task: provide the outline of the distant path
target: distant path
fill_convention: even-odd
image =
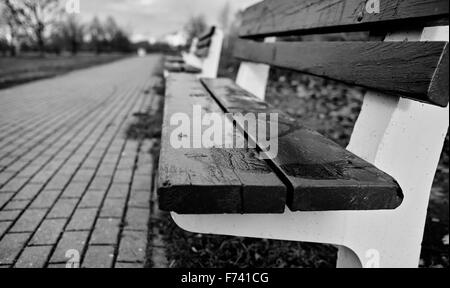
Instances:
[[[152,144],[149,140],[140,142],[126,138],[126,130],[135,120],[133,114],[145,111],[155,98],[151,89],[156,80],[152,75],[159,66],[159,56],[150,56],[145,58],[133,58],[70,73],[64,76],[32,83],[0,91],[0,267],[64,267],[69,259],[76,260],[78,252],[84,267],[143,267],[146,259],[153,162],[151,155],[147,153]]]

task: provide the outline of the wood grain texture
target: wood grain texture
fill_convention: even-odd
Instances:
[[[204,47],[199,49],[195,52],[195,55],[200,58],[204,58],[208,57],[209,53],[209,47]]]
[[[250,7],[244,12],[239,34],[243,37],[255,37],[315,33],[326,33],[365,30],[370,30],[374,27],[381,29],[387,27],[393,30],[406,26],[410,28],[413,26],[420,27],[442,25],[448,25],[449,5],[449,0],[406,0],[402,1],[380,0],[380,14],[369,14],[365,8],[367,0],[266,0]]]
[[[282,179],[288,183],[288,207],[294,211],[366,210],[393,209],[401,204],[403,197],[400,187],[393,178],[320,134],[303,126],[298,122],[237,86],[232,80],[223,79],[202,79],[202,82],[226,111],[230,113],[275,113],[279,114],[278,125],[278,154],[267,152]],[[258,140],[252,131],[246,131],[248,137],[258,143]],[[245,129],[244,125],[235,118],[240,129]]]
[[[216,27],[215,26],[211,26],[206,32],[198,37],[198,39],[199,43],[207,39],[212,37],[214,34],[216,30]]]
[[[164,65],[165,70],[166,70],[173,73],[189,73],[198,74],[202,72],[202,70],[196,67],[186,64],[183,62],[165,62]]]
[[[197,49],[208,48],[209,48],[212,42],[212,37],[210,37],[198,42],[197,47]]]
[[[445,107],[448,103],[448,42],[293,42],[261,43],[252,41],[240,40],[236,46],[235,51],[235,57],[247,61],[267,64],[342,81],[353,85],[357,85],[391,94]]]
[[[277,176],[269,167],[266,162],[257,158],[257,153],[256,149],[194,148],[175,149],[168,140],[176,127],[170,125],[170,118],[176,113],[185,113],[193,121],[193,105],[200,105],[203,113],[224,113],[194,75],[179,73],[170,75],[167,81],[159,173],[158,191],[160,208],[166,211],[171,211],[181,214],[211,214],[234,213],[283,213],[286,203],[286,187]],[[230,141],[235,137],[243,138],[242,134],[233,135],[237,131],[229,131],[224,136],[224,141]],[[189,137],[189,135],[181,135],[178,137]]]

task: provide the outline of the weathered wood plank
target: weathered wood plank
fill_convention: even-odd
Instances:
[[[190,73],[197,74],[202,72],[202,70],[201,69],[184,63],[176,62],[167,62],[164,64],[164,68],[168,71],[174,73],[182,73],[182,72],[186,73]]]
[[[209,47],[206,47],[198,49],[195,53],[196,56],[200,58],[204,58],[208,57],[209,53]]]
[[[218,113],[224,115],[222,110],[194,75],[180,73],[170,75],[167,81],[166,90],[164,118],[160,161],[158,190],[160,207],[163,210],[176,212],[180,214],[211,214],[234,213],[281,213],[285,210],[286,198],[286,187],[271,169],[265,161],[258,159],[256,150],[247,148],[222,148],[215,146],[200,148],[174,148],[169,141],[172,133],[180,133],[178,137],[194,138],[194,135],[181,134],[176,126],[170,125],[172,116],[178,113],[184,113],[192,122],[193,127],[193,105],[200,105],[203,113]],[[244,141],[242,134],[236,131],[230,122],[231,131],[227,130],[223,137],[223,143],[232,143],[234,138]],[[209,127],[203,127],[203,131]]]
[[[197,49],[208,48],[209,48],[212,42],[212,38],[211,37],[206,39],[205,39],[199,42],[198,41],[197,48]]]
[[[216,27],[215,26],[211,26],[205,33],[198,37],[198,41],[200,42],[206,39],[211,38],[214,34],[216,30]]]
[[[180,56],[170,56],[170,55],[165,57],[165,61],[169,63],[184,63],[184,59]]]
[[[329,78],[360,86],[441,106],[447,106],[448,102],[448,46],[448,42],[291,42],[263,43],[242,40],[236,45],[235,56],[240,59],[252,62],[263,63],[279,67],[291,69],[315,75]]]
[[[292,34],[323,33],[365,30],[371,30],[374,26],[378,29],[389,27],[391,31],[397,25],[397,29],[406,25],[420,27],[440,25],[448,25],[449,9],[449,0],[410,0],[402,1],[380,0],[380,13],[369,14],[365,7],[368,0],[266,0],[248,8],[243,14],[243,18],[240,33],[242,37],[269,36],[275,36]]]
[[[292,211],[365,210],[394,209],[401,204],[403,196],[400,188],[394,179],[380,170],[316,132],[305,127],[280,111],[272,107],[239,87],[229,79],[201,79],[205,86],[227,112],[232,113],[278,113],[278,153],[267,152],[278,172],[284,179],[290,183],[288,187],[288,206]],[[248,137],[259,144],[255,131],[246,130]],[[241,129],[245,129],[244,123],[235,118],[237,124]]]

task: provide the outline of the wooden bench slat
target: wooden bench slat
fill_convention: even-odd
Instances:
[[[201,69],[184,63],[176,62],[166,62],[164,65],[165,70],[166,70],[173,73],[181,73],[181,72],[197,74],[201,73],[202,71]]]
[[[160,209],[167,211],[173,211],[180,214],[211,214],[234,213],[283,213],[286,205],[286,187],[270,168],[266,162],[257,158],[257,153],[256,149],[196,148],[189,148],[175,149],[169,142],[172,133],[177,133],[176,127],[170,125],[172,114],[183,113],[193,120],[193,105],[201,105],[203,112],[224,114],[219,106],[194,75],[181,73],[169,75],[166,86],[167,90],[165,100],[164,118],[160,160],[158,190]],[[233,141],[233,136],[243,138],[242,134],[231,135],[236,131],[228,131],[223,141]],[[189,135],[179,135],[179,137],[189,137]]]
[[[395,95],[413,99],[444,107],[448,105],[448,42],[292,42],[262,43],[251,41],[241,40],[236,44],[235,56],[240,59],[252,62],[258,62],[342,81],[354,85],[358,85]]]
[[[303,126],[281,112],[239,87],[229,79],[201,79],[205,86],[227,112],[232,113],[278,113],[278,155],[268,153],[279,174],[289,183],[288,190],[288,205],[291,210],[296,211],[367,210],[394,209],[401,204],[403,197],[400,187],[393,178],[320,134]],[[249,138],[257,142],[256,135],[251,131],[246,131]],[[241,123],[239,119],[235,118],[237,125],[245,131],[245,123]]]
[[[212,42],[212,38],[208,38],[206,39],[205,39],[201,41],[197,44],[197,49],[208,48],[209,48]]]
[[[394,24],[400,28],[406,25],[420,27],[443,25],[448,25],[449,9],[449,0],[410,0],[402,1],[380,0],[380,14],[370,14],[365,10],[367,0],[324,0],[320,1],[314,0],[266,0],[248,8],[243,14],[243,19],[239,34],[243,37],[253,37],[316,33],[326,33],[365,30],[373,28],[380,29],[387,26],[391,31]]]
[[[201,48],[196,51],[195,55],[200,58],[206,58],[208,56],[209,52],[209,47],[203,47],[205,48]]]
[[[216,28],[217,27],[213,26],[209,28],[205,33],[198,37],[198,39],[199,43],[207,39],[212,37],[214,34],[216,30]]]

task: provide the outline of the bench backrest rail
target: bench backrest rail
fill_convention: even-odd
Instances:
[[[194,39],[189,53],[182,53],[184,59],[187,64],[200,69],[202,72],[200,77],[209,77],[213,78],[217,77],[219,66],[220,57],[221,53],[224,36],[223,31],[213,26],[212,28],[208,30],[205,34],[199,37]]]

